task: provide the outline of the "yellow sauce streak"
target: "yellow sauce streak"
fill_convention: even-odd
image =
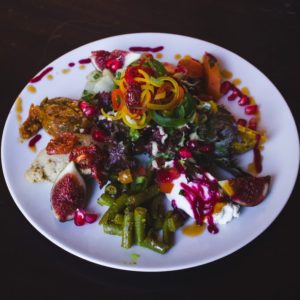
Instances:
[[[79,69],[83,70],[87,67],[85,65],[81,65],[80,64]]]
[[[37,151],[36,146],[31,146],[33,147],[29,147],[32,152],[35,153]]]
[[[182,58],[187,59],[191,59],[191,56],[190,55],[186,55]]]
[[[221,75],[226,79],[228,79],[232,78],[233,75],[232,72],[229,71],[225,69],[221,71]]]
[[[32,85],[28,85],[27,88],[28,92],[32,93],[36,93],[36,88]]]
[[[242,93],[248,96],[250,95],[250,92],[248,88],[247,87],[243,87],[241,90]]]
[[[15,108],[17,113],[21,113],[23,110],[22,104],[22,100],[21,97],[17,97],[16,102],[16,108]]]
[[[250,103],[248,104],[253,105],[257,104],[256,103],[255,99],[253,97],[249,97]]]
[[[237,78],[233,80],[232,83],[232,84],[237,85],[241,84],[242,80],[241,82],[241,79]]]
[[[47,77],[48,80],[53,80],[53,75],[49,74]]]
[[[62,72],[64,74],[68,74],[70,71],[70,69],[63,69]]]
[[[162,53],[158,53],[157,55],[156,53],[156,58],[159,59],[160,59],[164,56],[163,55]]]
[[[206,228],[206,224],[204,223],[201,225],[199,225],[195,223],[194,224],[188,225],[181,229],[183,234],[191,237],[198,236],[202,234]]]
[[[22,104],[22,100],[21,97],[17,97],[15,106],[16,116],[18,123],[21,124],[22,120],[22,116],[21,114],[23,110]]]
[[[175,54],[174,58],[177,60],[181,59],[182,55],[181,57],[181,54]]]

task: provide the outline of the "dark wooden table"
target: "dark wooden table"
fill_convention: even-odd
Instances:
[[[242,1],[234,0],[170,1],[70,0],[36,1],[9,0],[0,2],[0,11],[1,111],[1,129],[12,105],[19,92],[31,77],[48,63],[69,50],[91,41],[122,33],[155,31],[184,34],[212,42],[234,51],[252,63],[265,73],[283,94],[296,119],[300,117],[299,76],[300,30],[300,16],[299,1],[287,0]],[[85,299],[90,296],[94,299],[201,299],[226,298],[253,299],[296,299],[299,292],[299,277],[293,274],[299,267],[299,231],[300,191],[297,185],[284,210],[271,226],[253,242],[230,256],[206,265],[187,270],[167,273],[139,273],[120,271],[92,264],[63,251],[45,238],[31,226],[14,204],[1,174],[0,221],[0,247],[1,299]]]

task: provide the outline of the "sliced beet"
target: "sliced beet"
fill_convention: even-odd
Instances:
[[[255,206],[262,202],[265,198],[268,193],[271,179],[271,176],[265,176],[263,177],[246,177],[236,178],[228,180],[228,184],[232,189],[234,193],[231,197],[233,202],[237,203],[243,206]]]

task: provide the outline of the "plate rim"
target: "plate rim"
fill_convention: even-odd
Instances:
[[[4,156],[5,137],[7,136],[8,124],[8,118],[15,104],[15,100],[7,116],[2,134],[1,143],[1,158],[2,168],[6,184],[13,199],[15,204],[27,220],[37,231],[54,244],[64,250],[82,259],[93,263],[99,265],[116,269],[139,272],[164,272],[188,269],[189,268],[198,267],[225,257],[241,249],[250,243],[268,229],[282,211],[288,202],[293,191],[294,191],[297,178],[299,171],[300,154],[299,147],[299,135],[293,114],[287,102],[279,90],[265,74],[252,63],[230,50],[218,45],[199,38],[179,34],[156,32],[138,32],[136,33],[128,33],[111,36],[95,40],[72,49],[58,57],[42,68],[36,75],[38,74],[47,67],[69,54],[70,52],[78,50],[94,43],[108,39],[117,38],[125,38],[129,36],[162,35],[173,36],[177,38],[186,38],[206,43],[223,51],[228,52],[233,55],[246,62],[256,69],[273,87],[280,96],[283,104],[286,106],[287,110],[290,115],[293,122],[290,126],[295,130],[297,141],[297,147],[296,151],[298,159],[297,160],[298,162],[293,182],[292,183],[293,188],[289,192],[286,200],[271,221],[264,225],[262,229],[250,235],[246,239],[227,250],[203,260],[203,258],[200,264],[198,260],[193,263],[186,263],[183,265],[177,265],[173,267],[141,267],[137,264],[135,265],[107,262],[98,258],[97,259],[83,253],[61,242],[50,235],[41,227],[27,214],[26,210],[22,209],[21,204],[15,193],[12,185],[8,179],[7,162],[4,161],[5,154]],[[22,91],[25,88],[28,83],[27,82]]]

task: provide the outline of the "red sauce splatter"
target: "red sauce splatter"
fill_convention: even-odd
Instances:
[[[140,51],[147,52],[158,52],[163,50],[164,48],[163,46],[153,47],[155,48],[150,47],[146,47],[132,46],[134,47],[130,47],[129,50],[135,52],[142,52]]]
[[[71,62],[67,65],[70,67],[74,67],[75,65],[75,63],[73,62]]]
[[[35,135],[29,142],[29,144],[28,142],[29,147],[34,147],[39,140],[40,140],[42,136],[39,134]]]
[[[87,64],[91,63],[91,59],[89,58],[84,58],[86,59],[81,59],[77,62],[80,64]]]
[[[47,74],[53,70],[53,67],[48,67],[39,74],[30,80],[30,83],[35,83],[39,81]]]

